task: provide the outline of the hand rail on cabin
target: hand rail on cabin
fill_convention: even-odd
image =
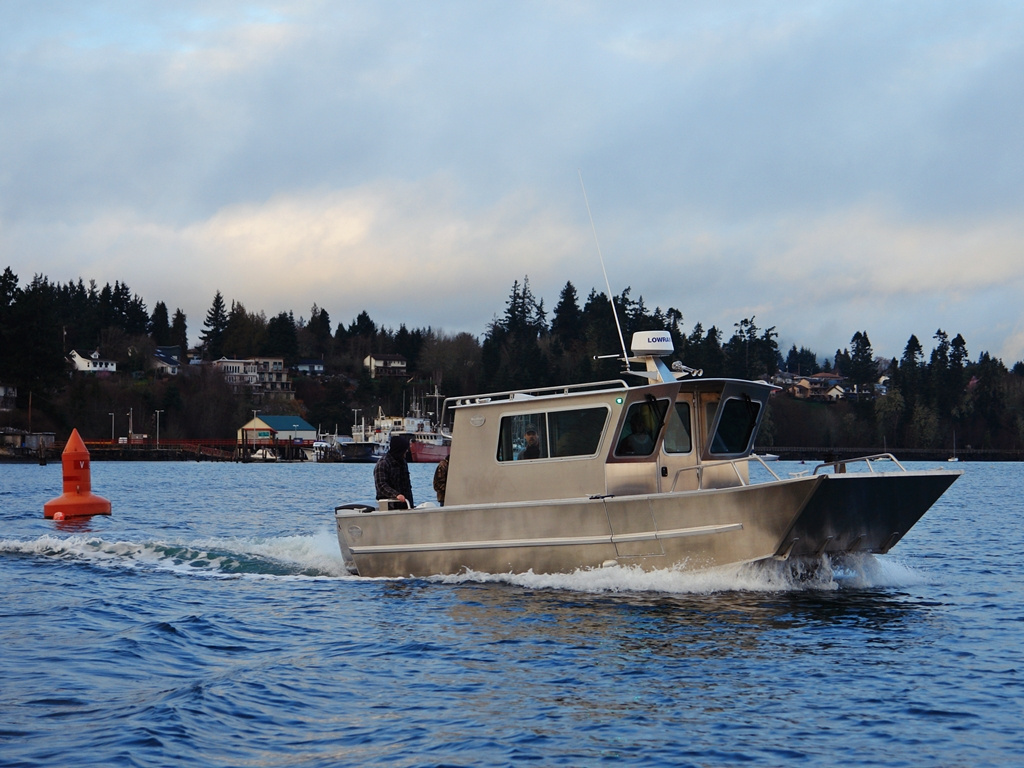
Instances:
[[[522,389],[472,395],[453,396],[445,399],[443,407],[454,407],[505,400],[514,400],[516,395],[524,395],[534,397],[550,395],[567,394],[573,391],[597,391],[614,388],[619,389],[629,389],[627,383],[621,379],[565,385],[558,385],[528,389]]]
[[[675,473],[671,487],[668,492],[675,492],[681,475],[685,472],[697,471],[698,481],[698,490],[703,490],[703,469],[728,465],[732,467],[741,486],[749,485],[749,478],[745,480],[739,469],[739,463],[754,460],[758,462],[777,480],[782,480],[767,464],[764,459],[754,454],[742,457],[711,462],[701,463],[693,466],[680,468]]]
[[[814,467],[811,475],[817,475],[819,470],[832,467],[834,474],[841,474],[845,473],[847,464],[858,462],[865,462],[868,469],[869,473],[875,473],[873,462],[878,461],[887,460],[893,462],[901,471],[906,472],[906,468],[890,453],[880,453],[871,455],[822,463]]]
[[[742,487],[749,484],[749,480],[745,481],[738,467],[738,463],[753,460],[759,462],[777,481],[782,479],[761,457],[755,454],[744,457],[697,464],[693,466],[680,468],[674,473],[672,485],[668,492],[675,492],[680,478],[684,472],[697,472],[698,478],[698,490],[703,490],[703,468],[731,465]],[[870,474],[875,472],[873,462],[886,460],[893,462],[901,471],[906,472],[906,468],[889,452],[819,464],[813,468],[812,475],[816,475],[821,468],[833,467],[835,473],[840,474],[844,473],[846,464],[854,462],[865,462]]]
[[[476,404],[482,404],[500,401],[514,401],[517,395],[529,398],[568,394],[575,392],[599,391],[609,389],[629,389],[628,384],[622,379],[594,382],[504,391],[499,392],[447,397],[442,404],[441,417],[438,421],[438,431],[447,436],[451,436],[451,429],[447,422],[448,418],[447,414],[451,409]]]

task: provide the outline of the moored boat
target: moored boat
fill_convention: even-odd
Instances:
[[[677,362],[671,371],[661,358],[672,354],[671,336],[665,332],[635,333],[627,366],[643,362],[644,370],[628,371],[647,379],[644,385],[631,387],[621,380],[447,399],[444,413],[452,415],[452,439],[445,506],[395,510],[388,504],[347,503],[335,509],[337,533],[344,560],[351,572],[366,576],[424,576],[469,570],[487,572],[564,572],[613,564],[638,566],[646,570],[665,568],[698,569],[728,564],[862,552],[887,553],[962,473],[948,470],[908,471],[888,453],[819,465],[809,473],[782,479],[751,451],[770,395],[779,388],[761,381],[700,378]],[[751,483],[750,462],[759,462],[767,481]]]
[[[388,416],[378,406],[378,413],[371,425],[363,421],[352,425],[353,442],[355,446],[370,446],[373,453],[373,460],[377,460],[386,452],[391,436],[400,433],[409,439],[411,460],[415,462],[438,462],[450,453],[451,437],[440,432],[429,417],[424,415],[415,407],[412,415],[402,417]]]

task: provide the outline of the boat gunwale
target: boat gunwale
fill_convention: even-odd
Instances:
[[[624,503],[653,499],[678,499],[701,495],[715,495],[732,493],[769,486],[796,484],[803,482],[846,481],[862,478],[909,477],[942,475],[961,476],[965,470],[934,468],[930,469],[882,472],[822,473],[773,479],[745,485],[653,493],[629,494],[618,495],[612,494],[533,500],[522,500],[503,502],[487,502],[440,506],[435,505],[383,510],[375,508],[369,503],[352,506],[338,507],[334,510],[336,518],[360,518],[371,513],[374,517],[459,511],[464,510],[493,510],[527,508],[536,506],[555,507],[591,502],[604,502],[612,500]],[[738,460],[730,460],[719,464],[727,464]]]

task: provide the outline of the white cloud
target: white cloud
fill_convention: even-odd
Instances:
[[[481,332],[524,274],[550,310],[567,279],[582,293],[604,286],[575,172],[582,167],[615,292],[628,285],[650,305],[679,307],[687,320],[725,329],[748,316],[827,356],[858,330],[868,330],[877,352],[898,355],[911,332],[926,341],[937,327],[964,334],[971,350],[1024,358],[1020,309],[1024,153],[1020,152],[1019,127],[1024,121],[1024,11],[997,3],[862,7],[838,4],[654,3],[634,7],[597,2],[463,4],[282,2],[159,6],[90,3],[54,12],[41,3],[0,10],[0,265],[9,264],[22,276],[126,282],[148,301],[183,307],[196,334],[216,289],[254,310],[307,312],[314,301],[343,323],[365,308],[378,322]]]

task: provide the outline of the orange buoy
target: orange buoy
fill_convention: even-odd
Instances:
[[[91,492],[91,475],[89,453],[77,430],[73,429],[62,454],[63,476],[63,495],[44,504],[44,517],[61,520],[65,518],[111,514],[111,502]]]

